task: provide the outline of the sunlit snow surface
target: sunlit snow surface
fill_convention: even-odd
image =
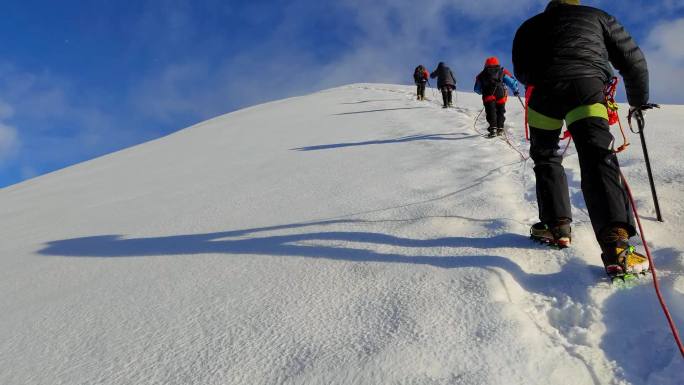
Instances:
[[[0,384],[70,384],[636,384],[683,385],[684,365],[648,279],[632,290],[614,290],[604,280],[600,259],[580,189],[580,173],[574,148],[570,148],[566,162],[575,218],[572,249],[556,251],[531,243],[526,236],[537,215],[533,167],[501,139],[483,139],[484,117],[473,127],[482,105],[477,94],[458,93],[455,108],[443,110],[433,89],[428,91],[429,102],[414,101],[414,87],[377,84],[357,84],[249,108],[201,123],[172,135],[0,190]],[[667,106],[647,114],[647,137],[665,223],[657,223],[638,136],[620,160],[635,193],[668,304],[678,324],[684,329],[684,167],[682,163],[684,107]],[[515,97],[508,101],[507,133],[516,148],[526,154],[522,108]]]

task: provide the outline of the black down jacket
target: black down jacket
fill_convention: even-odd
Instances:
[[[456,84],[456,80],[451,69],[442,62],[440,62],[435,70],[430,74],[430,78],[435,78],[436,76],[438,80],[437,85],[438,89],[448,85],[453,86],[455,89]]]
[[[598,9],[586,6],[570,5],[551,2],[543,13],[537,15],[526,21],[517,31],[513,45],[513,56],[514,72],[517,79],[525,85],[539,85],[572,79],[594,77],[607,82],[613,75],[611,64],[618,70],[624,79],[629,105],[640,106],[647,103],[649,98],[649,80],[646,60],[642,52],[622,25],[612,16]]]

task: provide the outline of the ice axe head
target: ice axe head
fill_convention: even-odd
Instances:
[[[630,108],[628,115],[628,121],[630,128],[633,132],[631,120],[633,116],[637,122],[638,129],[639,129],[636,133],[641,133],[645,126],[645,120],[643,115],[643,111],[650,109],[656,108],[660,108],[659,104],[652,103],[648,103],[638,107],[634,107]]]

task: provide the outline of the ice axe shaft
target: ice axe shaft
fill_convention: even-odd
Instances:
[[[523,111],[526,109],[525,104],[522,99],[520,95],[517,95],[517,97],[523,109]]]
[[[644,133],[645,121],[643,114],[642,109],[638,109],[630,113],[628,120],[631,128],[631,117],[634,116],[637,122],[638,130],[640,137],[643,151],[650,185],[656,213],[657,219],[660,222],[664,222],[660,209],[651,166]],[[659,106],[654,104],[646,106],[647,107],[643,109],[658,108]]]

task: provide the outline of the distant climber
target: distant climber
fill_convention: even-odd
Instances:
[[[497,57],[491,57],[486,59],[484,69],[477,76],[475,81],[474,90],[476,93],[482,95],[483,102],[489,127],[488,129],[490,138],[502,134],[504,129],[505,115],[506,110],[505,106],[508,96],[507,85],[515,96],[519,96],[518,82],[509,71],[501,66]]]
[[[429,74],[427,69],[423,65],[419,65],[415,68],[413,76],[414,82],[417,87],[417,100],[425,100],[425,96],[426,82],[427,84]]]
[[[430,78],[437,78],[437,88],[441,91],[443,100],[443,108],[452,107],[453,105],[452,97],[452,93],[456,88],[456,79],[451,70],[444,62],[440,62],[435,70],[430,74]]]

